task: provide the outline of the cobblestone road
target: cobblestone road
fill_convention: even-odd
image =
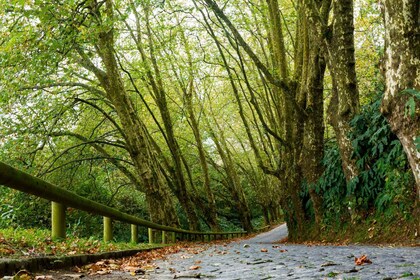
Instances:
[[[282,225],[278,228],[245,241],[235,242],[225,245],[215,245],[198,254],[182,252],[171,256],[166,260],[158,262],[159,268],[154,272],[144,276],[145,279],[167,279],[200,277],[200,279],[382,279],[420,279],[420,247],[400,247],[396,248],[369,246],[316,246],[273,244],[271,242],[279,240],[287,235],[286,225]],[[373,263],[360,266],[355,266],[354,258],[366,255]]]
[[[386,247],[349,245],[351,246],[313,246],[271,243],[280,240],[287,236],[287,227],[283,225],[268,232],[258,235],[251,239],[215,245],[203,244],[204,250],[198,246],[169,256],[164,260],[157,261],[158,268],[146,271],[146,275],[132,275],[128,272],[116,270],[106,275],[77,275],[86,279],[118,280],[127,279],[145,280],[186,279],[198,278],[203,279],[252,279],[256,280],[269,279],[378,279],[382,280],[401,279],[420,280],[420,247]],[[58,271],[53,274],[53,279],[67,280],[75,279],[72,275],[66,276],[69,271]],[[354,259],[365,254],[372,263],[356,267]]]

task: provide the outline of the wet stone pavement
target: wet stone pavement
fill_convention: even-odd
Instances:
[[[167,279],[186,278],[215,279],[382,279],[420,279],[420,247],[400,247],[396,248],[368,246],[311,246],[301,245],[271,244],[271,242],[282,239],[288,233],[284,225],[272,231],[248,240],[222,245],[212,246],[208,249],[198,254],[186,253],[180,253],[170,256],[167,260],[158,262],[159,269],[145,276],[144,279]],[[366,254],[372,263],[356,266],[354,259]]]
[[[314,246],[271,243],[280,240],[287,236],[287,227],[283,225],[250,239],[212,245],[204,244],[206,249],[192,250],[185,250],[169,256],[164,260],[155,261],[158,268],[147,270],[145,274],[134,275],[126,272],[116,270],[106,275],[83,275],[83,279],[135,279],[139,280],[150,279],[192,279],[196,278],[205,279],[253,279],[257,280],[268,279],[379,279],[383,280],[398,279],[420,280],[420,247],[387,247],[351,245],[347,246]],[[355,266],[355,258],[365,255],[372,263],[359,266]],[[54,275],[53,279],[73,279],[65,276],[65,270]]]

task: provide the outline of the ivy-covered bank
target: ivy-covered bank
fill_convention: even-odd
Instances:
[[[351,122],[352,131],[350,137],[354,152],[352,156],[356,163],[360,174],[347,184],[343,173],[340,155],[335,140],[331,139],[326,143],[323,164],[325,169],[323,174],[315,186],[316,191],[322,195],[324,213],[321,228],[311,227],[306,238],[331,241],[376,242],[401,242],[409,244],[420,242],[418,237],[420,220],[419,204],[416,198],[416,186],[414,178],[401,144],[397,137],[391,130],[387,120],[379,113],[383,94],[377,94],[371,102],[363,107],[360,114],[356,115]],[[306,211],[309,217],[313,216],[311,201],[306,199]],[[305,186],[302,195],[304,199],[308,197],[308,186]]]

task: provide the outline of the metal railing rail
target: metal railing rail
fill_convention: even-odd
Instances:
[[[111,219],[131,224],[132,226],[132,240],[137,240],[133,235],[133,231],[137,232],[136,226],[141,226],[149,228],[149,242],[153,241],[151,233],[153,229],[163,231],[162,239],[165,239],[164,234],[166,232],[178,233],[187,236],[187,239],[193,239],[191,236],[195,237],[200,236],[202,241],[207,236],[209,241],[212,237],[235,236],[242,236],[247,233],[243,231],[231,232],[203,232],[186,230],[158,224],[124,213],[113,208],[78,195],[70,191],[47,182],[41,179],[19,170],[11,166],[0,161],[0,184],[5,186],[52,201],[52,212],[53,226],[52,233],[53,237],[62,237],[63,228],[62,222],[59,229],[54,229],[54,219],[59,220],[65,217],[65,211],[66,207],[70,207],[99,215],[104,216],[104,239],[111,239],[105,235],[110,233]]]

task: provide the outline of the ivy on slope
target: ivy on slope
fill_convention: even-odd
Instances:
[[[355,179],[351,190],[355,195],[357,199],[357,206],[366,209],[375,206],[376,210],[380,212],[385,212],[390,206],[396,206],[403,212],[407,211],[411,204],[412,198],[414,181],[407,159],[400,142],[392,132],[386,120],[380,113],[380,106],[381,100],[379,99],[374,102],[364,107],[363,113],[355,117],[351,123],[353,130],[351,137],[357,164],[361,174]]]
[[[323,194],[325,211],[324,222],[329,223],[352,219],[350,220],[365,218],[370,214],[384,214],[389,217],[397,214],[406,217],[410,212],[414,199],[414,180],[407,159],[400,142],[392,132],[386,120],[380,113],[381,95],[372,102],[364,106],[360,114],[355,116],[351,122],[352,130],[350,137],[354,150],[353,158],[359,169],[359,175],[347,184],[342,170],[341,161],[336,142],[328,143],[325,147],[325,154],[323,162],[326,170],[317,185],[317,191]]]

